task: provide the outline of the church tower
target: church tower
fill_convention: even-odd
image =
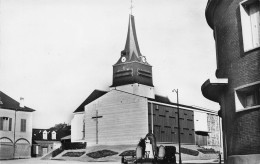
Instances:
[[[146,97],[153,98],[154,98],[154,91],[152,73],[152,66],[147,62],[146,57],[141,54],[138,43],[137,38],[135,26],[134,18],[133,14],[129,16],[129,21],[127,37],[125,47],[123,51],[121,51],[121,54],[119,60],[113,66],[113,83],[110,89],[115,89],[127,92]]]

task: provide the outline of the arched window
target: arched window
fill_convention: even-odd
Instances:
[[[54,130],[51,134],[52,136],[52,140],[56,140],[56,132]]]
[[[0,130],[11,131],[12,129],[12,118],[6,117],[0,117]]]
[[[43,132],[43,139],[47,140],[47,131],[45,129]]]

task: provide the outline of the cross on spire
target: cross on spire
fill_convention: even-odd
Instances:
[[[133,10],[132,0],[131,1],[131,7],[130,5],[131,14],[132,16],[132,8]]]

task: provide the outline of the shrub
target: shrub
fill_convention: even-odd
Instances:
[[[86,154],[88,156],[95,159],[101,158],[109,156],[112,156],[118,154],[118,152],[116,152],[109,150],[102,150],[94,152],[93,152]]]
[[[74,157],[78,157],[82,156],[85,152],[68,152],[63,155],[62,156]]]
[[[61,147],[57,149],[52,152],[52,157],[55,157],[59,154],[64,151]]]
[[[198,156],[199,154],[199,152],[195,150],[193,150],[186,148],[181,148],[181,153],[188,154],[189,155]]]
[[[128,150],[123,152],[118,156],[136,156],[136,151],[134,150]]]
[[[218,151],[216,151],[212,148],[207,148],[209,149],[205,148],[201,148],[203,149],[198,149],[198,151],[204,154],[216,154],[220,152]]]
[[[75,149],[85,149],[86,147],[86,143],[77,142],[73,143],[67,142],[68,143],[64,143],[63,142],[62,147],[64,150]]]

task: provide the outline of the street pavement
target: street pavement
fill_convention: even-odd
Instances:
[[[29,159],[24,159],[6,160],[0,160],[0,164],[84,164],[82,163],[87,164],[85,163],[90,164],[121,164],[121,162],[87,162],[77,161],[67,160],[69,161],[61,160],[42,160],[39,158],[31,158]],[[207,164],[218,164],[218,161],[214,160],[191,160],[189,161],[183,161],[182,164],[202,164],[200,163]]]

